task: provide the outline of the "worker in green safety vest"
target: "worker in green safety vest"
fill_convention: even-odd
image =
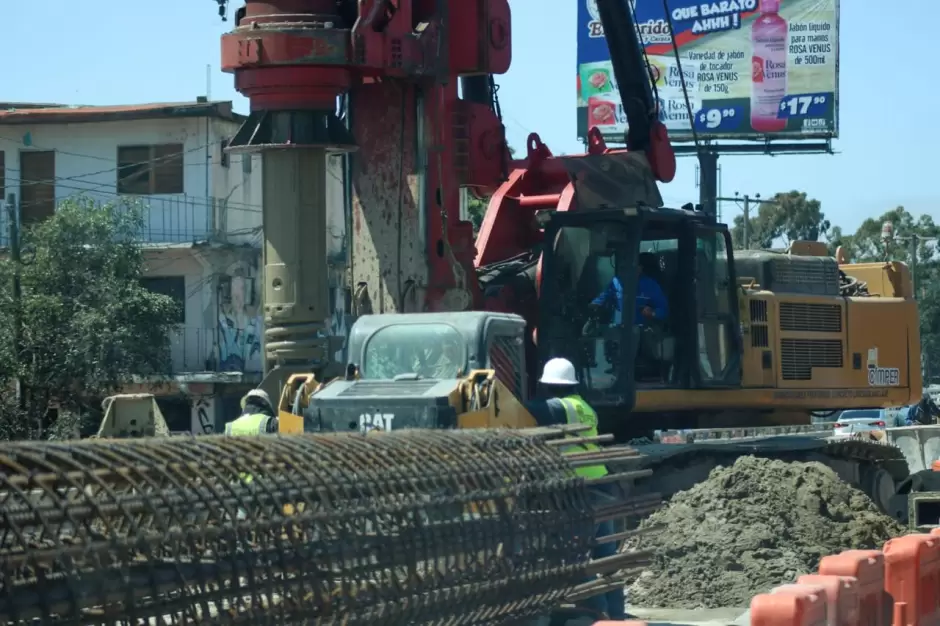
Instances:
[[[260,389],[252,389],[241,399],[242,414],[234,420],[226,423],[224,433],[230,436],[253,436],[278,433],[278,422],[273,405],[268,394]],[[238,475],[244,483],[250,483],[254,480],[251,474],[243,472]]]
[[[598,435],[598,417],[596,412],[578,393],[579,383],[574,365],[565,358],[553,358],[545,364],[539,383],[541,394],[539,399],[527,403],[526,407],[540,426],[568,424],[588,424],[589,429],[578,433],[577,437],[593,437]],[[614,620],[625,619],[625,601],[623,589],[619,588],[578,603],[583,607]],[[616,498],[609,483],[589,486],[591,499],[598,503]],[[599,464],[576,469],[577,474],[586,478],[598,478],[608,475],[606,465]],[[592,558],[597,559],[615,555],[617,551],[616,541],[597,545],[592,554]],[[600,450],[598,444],[574,444],[564,448],[562,452],[567,453]],[[612,520],[599,523],[596,533],[598,538],[614,534],[614,524]]]
[[[278,421],[269,395],[261,389],[252,389],[241,399],[242,414],[236,419],[225,424],[225,434],[235,436],[247,436],[274,433],[278,433]]]

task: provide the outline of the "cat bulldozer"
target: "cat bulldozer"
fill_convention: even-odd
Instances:
[[[907,464],[898,448],[870,440],[835,438],[831,425],[812,419],[848,408],[901,406],[921,395],[919,319],[908,268],[902,263],[839,264],[820,243],[796,242],[785,252],[732,250],[729,230],[698,210],[641,207],[542,215],[545,243],[539,273],[539,312],[535,322],[514,314],[484,311],[365,315],[349,331],[347,376],[318,385],[311,374],[293,377],[281,400],[281,432],[338,432],[424,428],[529,427],[536,423],[524,406],[534,392],[540,368],[530,366],[562,355],[577,365],[585,397],[599,413],[599,430],[638,448],[654,474],[639,486],[668,496],[703,479],[709,470],[744,454],[823,462],[870,495],[879,506],[902,517],[906,507],[896,501],[896,486],[908,476]],[[657,281],[668,303],[668,314],[661,320],[645,321],[638,312],[647,304],[636,290],[640,274]],[[622,315],[595,303],[616,278],[621,283]]]

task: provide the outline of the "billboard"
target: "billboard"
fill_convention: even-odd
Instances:
[[[629,0],[634,4],[638,27],[650,63],[660,115],[674,141],[692,140],[691,124],[701,139],[727,139],[836,137],[838,129],[838,0],[668,0],[669,20],[662,0]],[[622,142],[626,123],[595,0],[577,0],[578,134],[583,140],[590,126],[597,126],[608,140]],[[683,75],[693,113],[691,123],[682,86]],[[670,29],[674,29],[679,55],[677,62]]]

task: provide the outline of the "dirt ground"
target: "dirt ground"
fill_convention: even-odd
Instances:
[[[821,557],[847,549],[877,549],[888,539],[906,532],[894,519],[880,513],[866,495],[840,480],[833,470],[819,463],[792,463],[744,456],[730,466],[713,469],[708,480],[675,495],[665,507],[643,522],[644,527],[664,525],[663,529],[645,536],[642,544],[657,551],[653,566],[628,588],[629,603],[635,606],[685,608],[748,607],[751,597],[815,570]]]

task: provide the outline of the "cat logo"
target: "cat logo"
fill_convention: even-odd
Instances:
[[[392,425],[395,415],[390,413],[361,413],[358,421],[360,432],[381,431],[391,431]]]
[[[897,368],[886,368],[878,366],[878,348],[871,348],[868,352],[868,362],[867,366],[868,384],[872,387],[895,387],[900,386],[900,370]]]

